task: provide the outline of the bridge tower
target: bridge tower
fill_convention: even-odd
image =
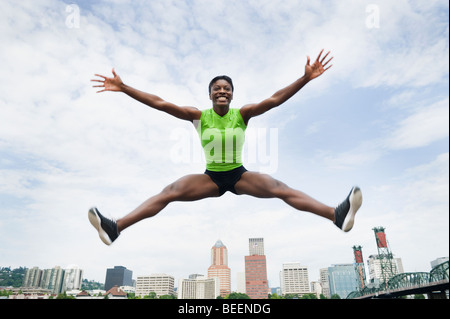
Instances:
[[[384,227],[377,227],[373,229],[374,231],[377,244],[378,254],[376,258],[378,258],[381,271],[381,284],[388,286],[387,285],[389,279],[393,277],[397,272],[397,268],[393,258],[393,255],[389,246],[388,242],[386,238],[385,229]]]
[[[355,271],[357,275],[357,279],[359,290],[361,291],[365,288],[366,284],[366,276],[365,269],[362,252],[362,247],[360,246],[353,246],[354,255],[355,261]]]

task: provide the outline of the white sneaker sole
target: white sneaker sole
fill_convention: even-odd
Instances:
[[[342,229],[344,232],[348,232],[353,228],[356,214],[359,209],[362,205],[362,194],[361,189],[357,187],[353,188],[353,189],[349,199],[350,204],[350,208],[348,213],[343,223],[343,225]]]
[[[90,209],[88,215],[89,220],[93,227],[98,231],[100,239],[102,240],[102,242],[109,246],[110,244],[111,246],[112,242],[109,237],[107,233],[101,228],[101,221],[99,217],[95,212],[94,209]]]

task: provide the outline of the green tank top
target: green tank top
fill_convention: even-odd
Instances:
[[[245,139],[245,131],[247,127],[240,113],[239,109],[230,109],[228,113],[222,117],[217,114],[213,109],[203,111],[199,122],[197,125],[197,129],[205,155],[207,170],[218,172],[230,171],[242,166],[242,151]]]

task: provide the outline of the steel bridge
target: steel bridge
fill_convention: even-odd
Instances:
[[[433,268],[430,273],[423,272],[409,273],[404,273],[396,275],[390,279],[387,283],[383,283],[377,288],[371,288],[365,287],[364,289],[350,293],[347,297],[347,299],[386,299],[397,298],[403,296],[415,294],[427,294],[430,299],[448,299],[449,283],[449,260]]]

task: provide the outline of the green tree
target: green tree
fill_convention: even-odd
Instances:
[[[64,293],[57,294],[59,295],[55,298],[58,299],[75,299],[75,297],[67,295],[65,291]]]
[[[228,299],[250,299],[250,298],[247,294],[234,292],[230,294],[225,298]]]
[[[310,293],[308,294],[306,294],[301,297],[301,299],[317,299],[317,298],[316,294]]]
[[[23,267],[18,268],[13,270],[9,267],[1,267],[0,270],[0,286],[7,286],[5,287],[11,286],[15,288],[18,288],[22,286],[23,280],[27,269]]]
[[[169,295],[164,295],[160,296],[159,300],[160,299],[177,299],[176,296],[175,296],[171,294],[167,294]]]
[[[5,290],[1,290],[0,292],[0,296],[10,297],[8,296],[13,294],[13,293],[10,289],[8,292],[5,288]]]
[[[157,294],[154,292],[150,292],[148,295],[144,296],[144,299],[157,299]]]
[[[82,284],[82,285],[81,289],[84,290],[103,290],[104,288],[104,284],[94,281],[90,281],[86,279],[83,279]]]

